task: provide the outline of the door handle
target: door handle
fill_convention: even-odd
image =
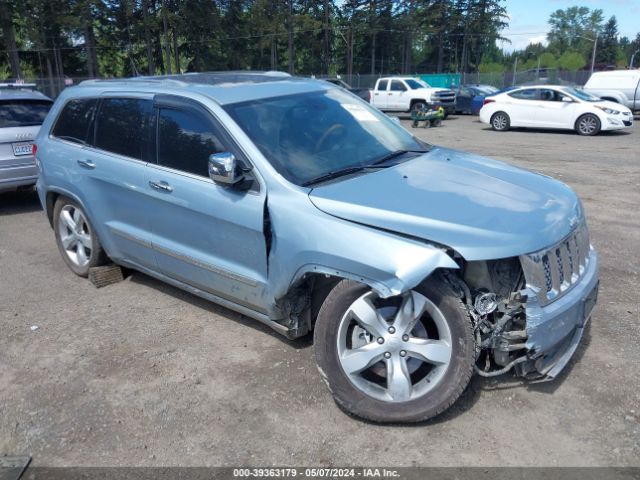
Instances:
[[[88,169],[94,169],[96,165],[93,162],[89,160],[85,160],[79,159],[78,161],[77,159],[77,164],[81,167]]]
[[[169,193],[173,191],[173,188],[166,182],[162,181],[158,182],[150,181],[149,182],[150,187],[158,191],[165,192],[169,192]]]

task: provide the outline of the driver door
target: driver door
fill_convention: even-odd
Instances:
[[[398,80],[391,80],[389,88],[388,97],[388,110],[401,111],[408,110],[410,102],[407,98],[407,88],[402,81]]]
[[[573,128],[573,124],[575,120],[575,102],[571,101],[563,101],[563,97],[569,97],[554,89],[541,89],[540,99],[541,99],[537,114],[536,122],[540,127],[557,128]]]
[[[155,97],[156,144],[155,163],[148,164],[146,186],[153,201],[153,208],[149,209],[153,246],[160,271],[167,276],[207,292],[262,313],[267,311],[263,296],[267,280],[267,259],[263,223],[266,192],[255,180],[252,188],[244,191],[214,183],[208,176],[208,157],[213,153],[230,152],[246,165],[250,164],[235,143],[208,110],[198,103],[186,98],[163,95]]]

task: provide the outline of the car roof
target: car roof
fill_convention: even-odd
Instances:
[[[48,97],[35,89],[35,84],[28,84],[24,85],[20,84],[14,84],[0,83],[0,101],[5,100],[38,100],[53,101]]]
[[[123,79],[103,80],[90,80],[82,82],[77,86],[69,89],[76,93],[88,89],[96,94],[95,90],[104,91],[132,91],[166,93],[177,93],[185,90],[205,95],[222,105],[299,93],[304,93],[338,88],[327,82],[319,80],[299,77],[294,77],[282,72],[267,72],[241,71],[239,72],[215,72],[193,73],[158,76],[143,76]]]

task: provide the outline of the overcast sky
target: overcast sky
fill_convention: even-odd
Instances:
[[[498,43],[498,46],[506,50],[511,51],[524,48],[530,43],[544,41],[549,28],[548,19],[551,13],[558,9],[563,9],[573,6],[585,6],[591,9],[602,9],[606,21],[610,16],[615,15],[618,22],[619,34],[633,39],[640,30],[640,0],[581,0],[577,1],[561,0],[507,0],[506,4],[507,12],[510,18],[509,27],[503,31],[502,35],[510,39],[512,43]]]

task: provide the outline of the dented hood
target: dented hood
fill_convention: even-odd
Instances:
[[[505,163],[479,156],[442,148],[433,148],[429,152],[394,166],[316,187],[311,191],[310,198],[314,205],[323,212],[350,221],[439,243],[455,249],[468,260],[478,260],[511,257],[540,250],[553,244],[569,234],[581,216],[580,203],[575,193],[566,185],[547,176],[511,166]]]

